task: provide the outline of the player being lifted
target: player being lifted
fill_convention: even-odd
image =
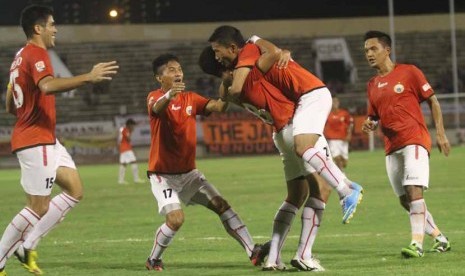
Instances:
[[[292,120],[293,124],[292,132],[296,154],[316,170],[332,188],[336,190],[341,200],[343,215],[342,223],[348,223],[355,212],[358,204],[362,199],[363,190],[361,186],[349,180],[334,163],[332,159],[327,157],[325,152],[315,147],[318,140],[323,134],[324,125],[331,108],[331,94],[322,81],[291,59],[285,69],[277,63],[266,71],[262,68],[258,68],[266,81],[281,91],[284,96],[297,105]],[[245,80],[252,69],[250,65],[262,54],[280,51],[275,45],[256,36],[252,36],[248,43],[245,42],[242,35],[238,29],[228,25],[217,27],[208,40],[216,55],[217,60],[222,63],[225,67],[234,69],[233,74],[233,81],[227,92],[230,96],[239,97],[243,88]]]
[[[153,62],[153,71],[155,80],[161,85],[160,89],[150,92],[147,98],[147,105],[151,130],[151,145],[149,157],[148,173],[153,193],[158,203],[158,209],[160,214],[165,216],[165,222],[156,230],[153,248],[146,263],[146,268],[150,270],[163,270],[162,254],[184,222],[184,213],[181,206],[181,202],[188,204],[199,204],[215,212],[219,217],[227,232],[243,246],[252,263],[259,266],[268,252],[267,246],[255,244],[247,228],[237,214],[230,206],[213,185],[208,182],[203,174],[196,169],[195,159],[196,149],[196,115],[208,115],[212,112],[223,112],[228,104],[220,100],[209,99],[190,91],[185,91],[182,68],[177,57],[171,54],[165,54],[157,57]]]
[[[21,244],[22,246],[16,253],[26,269],[35,274],[43,274],[36,262],[37,254],[35,250],[41,238],[63,220],[65,216],[79,201],[82,197],[82,183],[73,160],[66,150],[55,137],[56,116],[55,99],[54,94],[74,89],[88,83],[96,83],[107,80],[111,80],[118,68],[115,61],[96,64],[90,72],[70,78],[55,78],[47,50],[55,46],[55,36],[57,32],[53,16],[53,11],[49,7],[33,5],[26,8],[22,11],[20,22],[27,38],[27,44],[17,52],[10,69],[10,81],[6,99],[6,105],[7,111],[15,115],[17,120],[13,130],[11,141],[12,150],[17,156],[21,169],[21,184],[26,194],[27,202],[26,206],[17,214],[6,228],[0,241],[0,275],[6,275],[4,269],[6,261]],[[50,194],[55,183],[63,190],[51,200]]]

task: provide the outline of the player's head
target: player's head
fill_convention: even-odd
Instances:
[[[245,45],[245,41],[241,33],[237,28],[228,25],[224,25],[215,29],[215,30],[208,40],[210,43],[213,50],[214,50],[217,61],[222,63],[226,67],[230,68],[233,67],[237,60],[237,57],[240,50]]]
[[[204,48],[199,57],[198,64],[204,73],[218,77],[222,76],[223,72],[227,70],[222,64],[217,62],[216,60],[215,53],[211,47],[209,46],[208,46]]]
[[[136,124],[136,123],[132,118],[128,118],[130,119],[127,119],[125,124],[126,126],[127,127],[132,131],[134,128]]]
[[[337,109],[339,108],[340,104],[339,97],[338,99],[337,95],[333,94],[332,97],[332,108],[336,110]]]
[[[383,32],[377,31],[371,31],[365,32],[364,39],[364,43],[365,55],[368,62],[371,67],[375,68],[379,68],[382,63],[383,65],[386,61],[390,61],[389,54],[390,56],[392,40],[389,35]]]
[[[21,16],[20,23],[26,36],[28,40],[38,37],[47,49],[55,46],[55,35],[57,31],[53,17],[53,11],[50,7],[38,5],[32,5],[27,7],[22,11]]]
[[[155,79],[161,84],[162,88],[167,89],[171,88],[173,82],[182,82],[183,78],[183,73],[181,65],[180,65],[178,57],[172,54],[168,53],[167,54],[163,54],[154,59],[152,63],[152,66]]]
[[[127,125],[125,126],[131,126],[132,124],[132,126],[136,125],[135,119],[134,121],[132,118],[128,118],[130,119],[127,119],[125,124]]]

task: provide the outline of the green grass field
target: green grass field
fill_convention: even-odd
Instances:
[[[452,242],[452,251],[445,254],[426,254],[424,258],[406,260],[401,258],[399,250],[410,242],[410,227],[407,214],[400,206],[390,186],[385,172],[384,153],[352,152],[347,174],[365,187],[364,200],[349,225],[341,225],[341,210],[336,196],[332,195],[327,207],[315,246],[314,251],[329,275],[465,275],[465,253],[463,249],[465,238],[464,217],[465,175],[459,172],[464,168],[465,147],[456,147],[447,159],[434,150],[432,154],[430,188],[425,194],[428,207],[440,228]],[[118,165],[83,166],[79,167],[85,187],[85,197],[58,227],[43,239],[38,249],[40,258],[39,262],[46,275],[145,275],[156,273],[145,271],[144,263],[152,247],[153,233],[164,220],[157,212],[157,205],[152,195],[149,184],[130,185],[122,186],[116,184]],[[256,242],[265,242],[270,235],[273,217],[286,194],[281,162],[278,156],[258,156],[253,157],[198,160],[198,167],[218,189],[240,215],[247,225]],[[185,207],[186,222],[164,255],[165,275],[236,275],[269,274],[251,265],[242,248],[226,234],[217,216],[201,206]],[[0,170],[1,195],[0,226],[2,232],[13,216],[24,206],[25,198],[19,183],[19,169]],[[294,223],[282,253],[283,261],[288,265],[296,250],[300,231],[300,213]],[[8,275],[28,275],[14,257],[7,262]],[[425,237],[425,249],[432,245],[431,238]],[[141,176],[147,165],[140,164]]]

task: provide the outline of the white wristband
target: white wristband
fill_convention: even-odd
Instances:
[[[165,93],[163,97],[167,99],[167,100],[171,100],[173,97],[171,94],[172,89],[171,91],[171,89],[169,90]]]
[[[257,40],[262,39],[256,35],[253,35],[247,40],[253,43],[254,44],[255,44]]]

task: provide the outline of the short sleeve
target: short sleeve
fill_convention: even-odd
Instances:
[[[414,66],[411,66],[412,70],[411,71],[413,79],[412,83],[414,86],[414,90],[417,94],[419,99],[419,102],[422,102],[430,97],[434,94],[434,92],[431,86],[424,75],[421,70]]]
[[[238,61],[235,67],[236,69],[242,67],[253,67],[260,56],[260,51],[257,45],[251,43],[247,43],[243,48],[239,54],[238,57]]]
[[[29,57],[28,57],[31,75],[35,84],[38,85],[39,81],[45,77],[48,76],[52,76],[54,75],[52,66],[47,51],[43,49],[39,49],[34,51],[33,51]]]
[[[196,93],[193,92],[191,93],[192,97],[193,103],[195,107],[195,112],[196,116],[198,114],[208,115],[209,113],[206,109],[206,107],[210,99],[204,97]]]

